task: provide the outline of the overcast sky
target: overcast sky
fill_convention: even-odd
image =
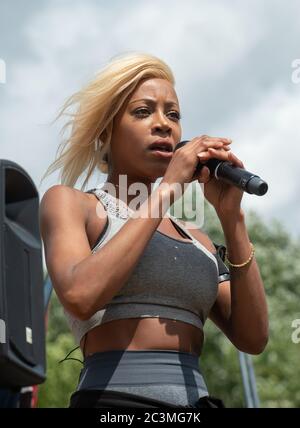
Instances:
[[[59,131],[64,122],[50,123],[66,98],[82,86],[115,55],[136,50],[151,53],[165,60],[173,70],[182,113],[183,139],[189,139],[202,134],[232,138],[231,150],[243,161],[246,169],[259,175],[270,184],[268,193],[261,197],[245,194],[243,200],[243,208],[255,208],[265,220],[280,219],[295,238],[300,237],[300,183],[299,179],[300,141],[299,99],[300,89],[300,0],[221,0],[162,0],[158,1],[114,0],[110,1],[92,0],[0,0],[0,60],[0,82],[3,77],[3,60],[6,66],[6,82],[0,84],[0,159],[8,159],[17,163],[25,169],[36,183],[41,197],[47,189],[58,182],[58,173],[54,173],[39,186],[40,178],[54,158],[60,139]],[[98,173],[90,182],[89,188],[103,181],[106,177]]]

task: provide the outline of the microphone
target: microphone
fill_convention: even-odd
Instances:
[[[209,168],[210,172],[216,179],[224,181],[237,187],[250,194],[254,194],[260,196],[264,195],[268,189],[268,184],[257,175],[250,172],[242,168],[233,165],[229,162],[213,158],[208,160],[205,164],[203,164],[199,161],[195,171],[194,176],[199,174],[203,166],[207,166]],[[190,141],[182,141],[177,144],[174,151],[188,143]]]

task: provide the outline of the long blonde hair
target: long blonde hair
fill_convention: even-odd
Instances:
[[[55,120],[65,114],[72,118],[64,125],[61,132],[64,133],[68,127],[72,127],[70,137],[61,142],[57,150],[60,154],[48,168],[42,179],[58,169],[62,169],[60,177],[62,184],[74,187],[80,175],[87,170],[86,177],[81,188],[82,191],[96,167],[103,173],[108,173],[107,154],[111,139],[114,118],[127,98],[131,95],[140,81],[146,78],[164,78],[174,85],[175,81],[172,71],[166,63],[158,58],[148,54],[135,52],[119,55],[113,58],[87,85],[67,99]],[[79,105],[74,113],[66,113],[67,109]],[[95,151],[95,142],[101,142],[97,147]]]

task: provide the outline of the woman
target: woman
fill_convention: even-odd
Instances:
[[[124,55],[114,59],[84,88],[67,101],[61,112],[78,102],[78,107],[68,125],[73,125],[70,137],[61,146],[66,150],[47,171],[63,167],[62,184],[51,187],[42,198],[40,209],[40,228],[45,247],[46,262],[51,280],[84,356],[84,365],[76,392],[72,395],[70,407],[213,407],[198,362],[203,342],[203,326],[207,318],[211,319],[239,350],[252,354],[262,353],[268,338],[268,320],[264,289],[245,223],[245,216],[241,206],[243,191],[210,177],[209,170],[205,165],[199,174],[194,176],[198,161],[204,163],[211,157],[229,161],[243,168],[243,163],[231,152],[229,139],[204,135],[192,139],[188,144],[174,151],[181,138],[180,111],[171,70],[163,61],[150,55],[136,53]],[[189,224],[188,228],[166,211],[179,196],[185,184],[196,179],[203,184],[205,197],[214,207],[222,225],[226,242],[228,270],[222,261],[216,246],[205,233]],[[79,176],[87,170],[86,182],[95,168],[108,173],[106,183],[101,187],[84,192],[73,188]],[[142,187],[142,199],[133,209],[134,195],[130,188]],[[153,190],[153,183],[161,177],[159,185]]]

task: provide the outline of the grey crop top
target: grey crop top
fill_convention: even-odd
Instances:
[[[129,279],[111,301],[98,311],[89,319],[84,321],[77,319],[65,310],[65,314],[71,330],[78,345],[82,338],[88,331],[97,326],[113,320],[120,319],[152,317],[159,317],[182,321],[202,329],[209,312],[217,297],[218,284],[230,279],[229,271],[222,259],[222,252],[226,247],[214,244],[217,251],[214,255],[190,234],[175,217],[167,213],[175,228],[186,237],[190,238],[191,242],[184,241],[168,236],[157,230],[153,234]],[[116,198],[100,188],[95,188],[86,193],[94,193],[102,203],[107,213],[107,223],[92,251],[93,254],[101,249],[120,229],[128,219],[132,210],[121,200]]]

